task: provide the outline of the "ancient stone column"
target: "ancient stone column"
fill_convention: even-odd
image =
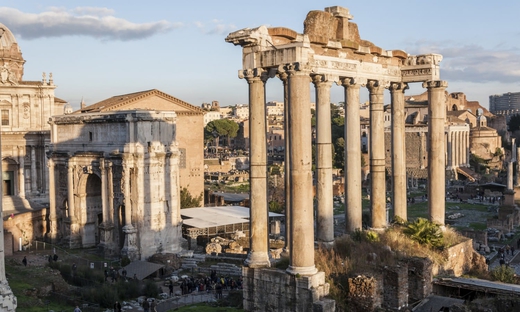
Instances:
[[[8,283],[5,272],[5,263],[4,240],[4,229],[3,222],[0,222],[0,311],[11,312],[16,311],[17,303],[17,299],[14,295]],[[0,200],[0,215],[3,221],[3,213],[2,200]],[[0,193],[2,193],[2,187],[0,184]]]
[[[378,229],[387,226],[386,217],[385,161],[384,127],[383,94],[385,87],[383,81],[369,80],[367,86],[369,91],[370,107],[370,180],[371,186],[370,199],[371,201],[372,227]]]
[[[49,219],[50,223],[49,236],[50,241],[52,242],[56,239],[58,230],[57,227],[56,201],[56,194],[55,171],[55,164],[53,159],[49,157],[47,164],[49,171],[49,183],[50,187],[49,196]]]
[[[74,166],[73,162],[70,158],[67,164],[67,192],[68,198],[67,200],[69,213],[69,217],[71,221],[71,223],[75,223],[76,221],[75,213],[74,192],[73,174]]]
[[[453,161],[453,133],[451,132],[449,132],[447,136],[447,153],[448,157],[447,164],[447,169],[452,170],[454,170]]]
[[[25,177],[24,173],[25,163],[25,152],[24,147],[20,146],[18,147],[19,163],[19,169],[18,173],[19,181],[19,190],[18,194],[21,198],[25,198]]]
[[[318,272],[314,264],[314,234],[312,178],[312,136],[310,102],[310,70],[306,64],[296,63],[286,64],[285,69],[288,75],[289,105],[289,114],[288,119],[290,126],[289,138],[290,142],[291,208],[291,236],[290,263],[287,270],[288,274],[312,275]]]
[[[32,194],[36,194],[38,193],[37,186],[37,180],[36,161],[36,146],[31,146],[31,192]]]
[[[103,223],[106,223],[109,213],[108,208],[107,197],[107,186],[108,184],[106,170],[105,161],[104,157],[99,160],[99,167],[101,174],[101,199],[103,218]]]
[[[344,128],[345,152],[344,177],[345,183],[344,187],[345,199],[345,213],[346,229],[347,233],[351,233],[362,228],[362,221],[361,174],[361,145],[360,140],[361,136],[360,119],[360,112],[359,108],[360,102],[360,86],[367,82],[351,78],[341,78],[341,84],[344,88],[345,108],[345,124]]]
[[[324,244],[332,245],[334,241],[333,193],[332,178],[332,155],[331,128],[330,89],[333,83],[324,75],[313,75],[312,80],[316,90],[316,186],[317,211],[316,218],[317,241]]]
[[[513,162],[511,161],[508,162],[507,173],[507,190],[513,190]]]
[[[404,103],[405,105],[404,94],[405,90],[408,89],[408,84],[404,83],[391,83],[389,88],[391,95],[391,105],[392,127],[391,131],[392,145],[392,202],[394,213],[394,217],[399,217],[404,220],[407,220],[407,198],[406,175],[405,131],[405,118]]]
[[[267,190],[267,164],[266,131],[265,94],[265,83],[268,77],[266,70],[259,68],[254,69],[248,69],[240,72],[240,78],[245,78],[249,86],[249,104],[250,164],[250,251],[245,262],[246,265],[252,268],[263,267],[269,267],[270,263],[268,249],[268,213]]]
[[[122,229],[125,235],[124,245],[120,253],[124,256],[127,256],[131,260],[138,260],[139,256],[138,251],[136,244],[136,237],[137,229],[133,227],[131,220],[132,206],[131,182],[131,178],[133,178],[135,182],[135,178],[136,177],[131,177],[131,171],[130,164],[127,163],[130,161],[131,156],[124,154],[123,157],[123,162],[124,190],[124,196],[125,212],[124,225]]]
[[[109,212],[107,217],[107,221],[111,224],[113,224],[114,216],[114,205],[113,207],[114,201],[114,197],[113,176],[113,169],[112,162],[110,162],[105,166],[107,167],[108,175],[108,210]]]
[[[288,96],[289,98],[287,75],[282,66],[282,68],[279,69],[278,74],[283,83],[284,93],[284,140],[285,138],[284,147],[284,180],[285,202],[285,243],[284,252],[289,254],[291,240],[290,221],[291,217],[290,216],[291,209],[290,208],[290,157],[289,131],[290,125],[288,121],[289,109],[289,103]]]
[[[520,160],[519,162],[517,158],[517,172],[515,185],[519,185],[520,177]],[[517,150],[517,155],[520,155],[520,147],[518,147]]]
[[[445,98],[445,90],[447,86],[447,81],[428,81],[423,83],[423,87],[427,88],[428,92],[428,117],[428,143],[429,148],[428,153],[428,198],[429,220],[443,226],[445,222],[445,179],[444,136],[444,130],[446,117]]]

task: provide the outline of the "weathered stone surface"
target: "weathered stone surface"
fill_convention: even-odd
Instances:
[[[209,243],[206,247],[206,254],[208,254],[217,253],[217,254],[222,252],[222,246],[220,244],[216,243]]]

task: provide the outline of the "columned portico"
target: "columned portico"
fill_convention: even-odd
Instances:
[[[428,81],[423,83],[423,87],[428,89],[428,115],[429,117],[428,124],[428,208],[430,221],[441,225],[445,225],[445,172],[444,129],[446,117],[446,111],[444,103],[445,99],[445,90],[447,86],[447,81]]]
[[[391,131],[392,147],[392,204],[394,212],[394,218],[398,217],[403,220],[407,220],[407,198],[406,175],[405,133],[404,91],[409,88],[407,83],[394,83],[389,86],[391,97],[391,109],[392,127]]]
[[[249,108],[250,112],[249,117],[250,141],[250,217],[250,251],[245,262],[247,266],[254,268],[257,267],[269,267],[270,263],[268,249],[268,230],[267,226],[268,220],[267,181],[267,159],[266,136],[265,93],[265,83],[268,77],[267,73],[262,67],[250,70],[245,70],[239,75],[247,80],[249,87]]]
[[[312,75],[312,81],[316,90],[316,186],[317,212],[316,220],[317,241],[327,245],[332,245],[334,240],[333,200],[332,175],[332,153],[331,130],[330,89],[333,81],[329,81],[327,75]]]
[[[293,63],[287,64],[284,68],[288,75],[289,107],[289,114],[286,119],[291,126],[289,136],[291,153],[290,158],[291,194],[291,215],[290,224],[292,242],[290,248],[290,260],[287,272],[294,275],[314,275],[317,271],[314,262],[314,226],[308,226],[314,224],[313,217],[312,170],[312,140],[310,102],[310,69],[307,64]]]
[[[387,225],[386,218],[386,199],[385,166],[384,126],[383,93],[385,88],[384,81],[370,80],[366,83],[369,91],[370,109],[370,193],[372,228],[378,229],[383,228]]]
[[[360,99],[360,90],[361,84],[359,79],[347,78],[341,78],[341,84],[344,88],[345,97],[345,125],[344,129],[345,151],[345,166],[344,170],[345,190],[345,214],[346,229],[347,233],[352,233],[362,228],[362,208],[361,185],[361,146],[360,139],[361,135],[360,126],[360,111],[359,107]],[[366,83],[366,81],[361,82]]]

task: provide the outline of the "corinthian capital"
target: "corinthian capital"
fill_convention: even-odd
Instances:
[[[439,80],[436,80],[432,81],[426,81],[422,83],[423,88],[429,88],[427,89],[434,88],[447,88],[448,86],[448,85],[447,81]]]
[[[346,87],[358,87],[362,86],[362,87],[366,86],[367,82],[367,79],[365,78],[353,77],[342,77],[344,78],[340,78],[339,82],[336,84]]]
[[[397,91],[401,91],[403,92],[408,89],[409,89],[408,83],[400,82],[391,82],[388,88],[391,92]]]
[[[367,89],[371,92],[377,92],[379,88],[380,89],[382,90],[383,89],[388,88],[389,84],[387,81],[381,80],[368,80],[366,85]]]
[[[240,70],[238,73],[239,78],[242,79],[246,79],[247,82],[250,83],[255,80],[259,79],[265,82],[269,77],[269,72],[263,68],[253,68],[255,69],[250,69]]]
[[[298,72],[307,73],[305,74],[310,74],[311,68],[310,64],[309,63],[293,62],[295,63],[290,63],[283,65],[282,69],[290,75],[295,74]]]

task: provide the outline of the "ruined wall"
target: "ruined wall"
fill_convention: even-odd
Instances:
[[[243,267],[242,271],[243,283],[243,302],[245,311],[266,311],[289,312],[333,311],[335,310],[335,301],[323,298],[329,293],[329,284],[325,282],[325,274],[320,272],[312,276],[297,277],[280,270],[266,268],[262,269],[256,269]]]
[[[362,275],[358,275],[357,277],[348,279],[348,290],[349,298],[347,299],[348,305],[350,311],[365,311],[367,312],[374,311],[382,305],[383,299],[383,283],[377,281],[381,281],[381,276],[375,277]]]
[[[399,310],[408,306],[408,288],[409,284],[408,277],[408,268],[405,262],[399,265],[390,267],[385,267],[383,271],[383,283],[384,287],[383,292],[383,306],[392,309]]]
[[[461,276],[470,270],[475,267],[484,267],[485,263],[485,257],[476,252],[473,247],[473,239],[469,239],[452,247],[451,247],[444,251],[444,256],[447,260],[444,264],[433,266],[432,272],[433,276],[444,274],[447,274],[457,276]]]
[[[11,248],[11,250],[19,250],[20,246],[19,239],[22,238],[22,246],[28,247],[35,239],[42,239],[46,229],[45,225],[47,209],[41,209],[41,210],[22,213],[15,215],[14,218],[10,218],[4,221],[4,232],[11,233],[11,239],[10,248],[6,243],[5,249]],[[4,239],[4,244],[7,238],[7,235]]]
[[[427,258],[412,258],[407,260],[408,268],[408,296],[409,302],[416,302],[425,298],[431,294],[432,290],[432,268],[433,264],[432,261]]]

